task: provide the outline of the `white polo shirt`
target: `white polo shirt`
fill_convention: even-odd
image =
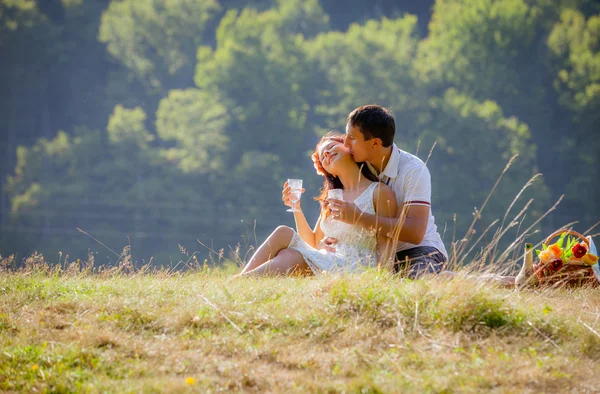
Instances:
[[[400,150],[395,143],[393,144],[391,157],[385,168],[378,176],[381,181],[387,184],[393,189],[400,209],[405,205],[421,205],[430,207],[429,215],[426,233],[421,244],[417,245],[405,242],[399,242],[397,248],[397,252],[419,246],[428,246],[437,248],[447,259],[448,255],[440,235],[437,230],[431,208],[431,180],[429,171],[423,161],[417,157],[407,152]],[[370,166],[375,174],[374,168]]]

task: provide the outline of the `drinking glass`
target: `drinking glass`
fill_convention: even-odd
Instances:
[[[302,192],[302,179],[288,179],[287,181],[289,186],[291,190],[290,189],[292,207],[286,211],[290,212],[300,212],[296,207],[297,202],[300,200]]]
[[[332,199],[339,200],[343,201],[343,189],[329,189],[328,192],[328,199]]]
[[[343,201],[343,189],[331,189],[329,190],[328,191],[328,199],[332,199],[339,200]]]

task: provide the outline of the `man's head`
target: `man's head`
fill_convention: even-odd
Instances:
[[[354,160],[358,162],[367,161],[375,155],[379,155],[382,147],[388,147],[393,144],[395,132],[395,122],[394,118],[388,110],[378,105],[366,105],[357,108],[350,113],[347,119],[345,145],[350,148]]]

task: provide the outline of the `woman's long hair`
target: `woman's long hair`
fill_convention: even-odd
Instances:
[[[318,150],[320,145],[328,141],[335,141],[344,144],[344,135],[335,131],[331,131],[323,136],[316,146],[315,150],[311,156],[317,173],[324,177],[324,184],[320,191],[320,195],[314,198],[317,201],[319,201],[322,210],[327,217],[330,213],[329,204],[327,200],[328,194],[328,190],[333,189],[343,189],[343,185],[338,177],[331,174],[326,171],[320,159]],[[356,162],[361,171],[362,176],[374,182],[379,182],[379,179],[369,169],[365,162]]]

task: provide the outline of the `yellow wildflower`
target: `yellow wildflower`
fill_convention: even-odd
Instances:
[[[189,385],[194,385],[195,383],[195,379],[192,377],[187,377],[185,380],[185,382]]]

